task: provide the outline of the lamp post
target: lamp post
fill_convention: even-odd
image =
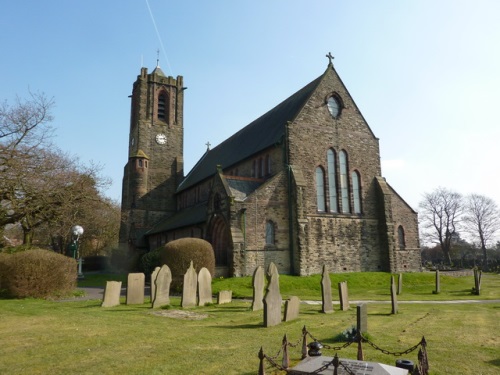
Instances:
[[[83,279],[84,277],[82,270],[82,258],[79,249],[79,238],[83,233],[84,231],[82,227],[78,225],[74,225],[72,229],[72,239],[74,246],[76,250],[76,257],[78,261],[78,279]]]

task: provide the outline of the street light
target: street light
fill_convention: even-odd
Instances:
[[[83,279],[84,277],[82,270],[82,259],[81,255],[79,251],[79,238],[84,232],[83,228],[79,225],[75,225],[72,229],[72,239],[76,253],[75,255],[78,260],[78,279]]]

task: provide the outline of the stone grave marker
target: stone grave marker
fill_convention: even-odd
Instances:
[[[300,300],[297,296],[291,296],[290,299],[285,302],[284,322],[285,321],[286,322],[299,318]]]
[[[157,275],[161,268],[159,267],[155,267],[154,271],[151,273],[150,282],[150,300],[151,304],[153,304],[156,292],[155,287],[156,289],[155,283]]]
[[[349,310],[350,305],[349,304],[347,282],[345,281],[338,283],[340,306],[341,311],[345,311]]]
[[[127,289],[126,302],[127,305],[136,304],[144,304],[145,284],[145,277],[144,273],[128,273]]]
[[[435,279],[435,291],[434,289],[433,294],[439,294],[440,292],[440,277],[439,270],[436,270]]]
[[[391,313],[393,314],[397,314],[398,310],[397,293],[394,277],[395,276],[391,276],[391,299],[392,309]]]
[[[333,311],[332,295],[331,288],[331,280],[326,265],[323,265],[322,278],[321,282],[322,300],[322,313],[332,313]]]
[[[402,294],[403,282],[403,274],[401,273],[399,273],[398,278],[398,282],[397,295],[401,295]]]
[[[263,267],[259,266],[254,271],[252,282],[253,290],[252,311],[262,310],[263,308],[264,286],[265,282],[264,271]]]
[[[222,290],[218,292],[217,304],[222,304],[231,303],[232,301],[232,291],[230,290]]]
[[[195,269],[191,260],[190,266],[184,276],[183,281],[183,289],[181,301],[181,305],[183,308],[196,306],[197,284],[197,274]]]
[[[120,305],[120,300],[122,281],[107,281],[103,297],[102,307],[111,307]]]
[[[198,274],[198,306],[204,306],[205,304],[209,304],[213,303],[212,296],[212,276],[207,268],[203,267]]]
[[[474,287],[474,291],[473,291],[475,295],[480,295],[481,285],[482,271],[477,269],[478,268],[474,268],[474,282],[475,286]]]
[[[357,306],[357,331],[361,333],[365,333],[368,332],[367,321],[367,304],[361,304]]]
[[[267,290],[266,294],[264,298],[264,326],[268,327],[280,324],[281,322],[281,312],[282,298],[280,293],[279,282],[279,274],[276,266],[271,262],[268,269],[268,283]]]
[[[155,296],[152,305],[153,308],[157,308],[165,305],[169,305],[170,303],[169,295],[170,291],[170,287],[172,280],[172,276],[170,268],[165,264],[159,269],[156,277],[154,282],[151,286],[155,288]]]

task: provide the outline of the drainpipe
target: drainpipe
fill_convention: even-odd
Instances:
[[[289,224],[289,240],[290,262],[290,272],[292,275],[295,274],[294,269],[294,258],[293,219],[292,194],[292,174],[291,167],[289,164],[289,143],[288,139],[289,135],[289,128],[290,122],[287,122],[285,126],[285,139],[283,143],[285,165],[287,172],[287,192],[288,206]]]

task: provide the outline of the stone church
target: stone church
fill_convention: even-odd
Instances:
[[[218,274],[233,276],[251,275],[257,266],[267,266],[272,260],[284,274],[307,275],[321,273],[324,264],[332,272],[373,271],[419,271],[421,266],[417,214],[381,175],[379,141],[367,123],[332,64],[332,56],[328,54],[329,62],[324,73],[214,148],[208,150],[185,176],[183,168],[183,101],[185,89],[182,77],[167,77],[158,66],[150,73],[143,67],[133,86],[132,94],[128,161],[124,169],[120,245],[132,251],[151,251],[172,240],[184,237],[204,238],[213,244]]]

